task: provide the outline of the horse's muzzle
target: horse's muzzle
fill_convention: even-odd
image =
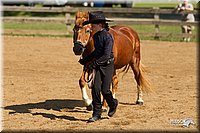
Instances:
[[[82,43],[78,41],[74,43],[73,51],[75,54],[76,55],[80,55],[84,52],[85,48],[82,44]]]

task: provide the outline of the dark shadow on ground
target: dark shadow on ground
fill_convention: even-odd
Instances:
[[[65,116],[67,115],[58,116],[54,114],[45,113],[39,112],[34,112],[34,113],[30,110],[35,109],[41,109],[50,110],[50,109],[61,112],[74,112],[89,113],[86,109],[82,108],[85,107],[83,101],[81,100],[63,99],[65,100],[56,99],[52,99],[54,100],[47,100],[44,102],[35,103],[31,103],[16,105],[5,106],[3,109],[6,110],[10,110],[9,113],[9,114],[22,113],[29,113],[33,115],[33,116],[40,115],[46,118],[53,120],[57,118],[58,119],[63,119],[73,121],[85,121],[87,120],[82,120],[78,119],[73,116]]]
[[[44,109],[48,110],[53,109],[51,110],[61,111],[63,109],[71,109],[71,110],[75,108],[76,107],[84,107],[84,104],[82,100],[78,100],[66,99],[62,100],[58,99],[55,99],[51,100],[47,100],[44,102],[35,103],[31,103],[16,105],[5,106],[4,109],[7,110],[11,110],[15,112],[10,112],[10,114],[15,113],[30,113],[31,111],[31,109]]]

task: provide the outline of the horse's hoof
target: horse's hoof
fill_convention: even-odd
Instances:
[[[88,111],[92,111],[93,109],[93,105],[91,103],[88,107],[87,105],[86,108]]]
[[[105,109],[102,109],[102,112],[107,112],[107,109],[103,108]]]
[[[141,105],[143,105],[143,102],[137,101],[136,104]]]

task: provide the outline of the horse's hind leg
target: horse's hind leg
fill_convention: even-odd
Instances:
[[[113,98],[115,98],[115,96],[118,86],[118,81],[116,73],[116,71],[115,69],[113,74],[112,81],[112,90]],[[105,112],[107,111],[107,104],[105,99],[103,99],[102,106],[102,111]]]
[[[142,90],[140,83],[140,73],[141,75],[140,71],[139,66],[140,68],[140,63],[139,59],[138,59],[134,57],[133,58],[133,59],[131,63],[130,64],[131,67],[134,73],[136,82],[137,82],[137,97],[136,104],[143,105],[144,102],[142,98],[143,95]]]
[[[112,81],[112,90],[113,98],[115,98],[116,92],[118,88],[118,79],[116,74],[116,70],[115,69],[113,74]]]

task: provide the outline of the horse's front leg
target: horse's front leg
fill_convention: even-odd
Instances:
[[[114,70],[114,73],[112,79],[112,90],[113,98],[115,98],[115,96],[118,86],[118,81],[116,73],[116,70]],[[105,99],[103,99],[102,106],[102,111],[105,112],[107,111],[107,104]]]
[[[91,111],[93,108],[92,104],[92,100],[90,99],[89,98],[87,94],[86,88],[87,90],[87,84],[85,80],[85,71],[83,71],[80,79],[79,82],[80,90],[81,88],[82,98],[84,103],[87,108],[88,111]]]

